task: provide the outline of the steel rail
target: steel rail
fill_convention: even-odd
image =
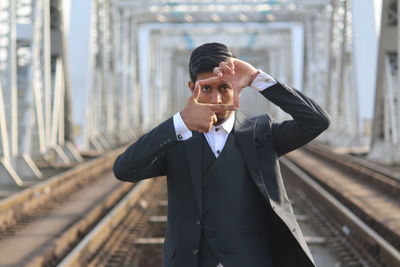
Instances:
[[[356,174],[357,179],[368,184],[373,184],[378,187],[395,196],[400,196],[400,180],[398,174],[387,170],[384,171],[383,168],[372,163],[355,158],[348,155],[344,155],[335,153],[330,149],[321,145],[308,145],[304,147],[304,150],[318,156],[323,159],[331,162]]]
[[[60,197],[65,197],[84,185],[94,180],[98,175],[111,167],[113,162],[113,159],[126,148],[122,147],[108,152],[102,156],[81,164],[58,175],[52,177],[46,180],[4,199],[0,200],[0,232],[4,231],[11,226],[16,224],[22,219],[36,212],[40,209],[49,204],[51,204],[54,199],[60,199]]]
[[[342,222],[343,226],[345,226],[351,231],[348,231],[348,236],[357,233],[362,236],[363,240],[367,246],[368,253],[375,256],[383,266],[400,266],[400,252],[395,248],[375,231],[361,220],[350,210],[341,203],[316,182],[307,174],[293,163],[287,157],[283,157],[279,159],[283,166],[293,173],[296,178],[304,185],[304,189],[310,194],[326,208],[326,210],[333,214],[337,220]]]
[[[61,267],[71,266],[86,266],[86,261],[87,255],[93,255],[104,242],[112,233],[124,218],[132,211],[132,207],[138,203],[142,195],[150,186],[153,182],[153,179],[146,179],[136,184],[134,188],[122,199],[118,203],[97,225],[91,232],[87,234],[83,240],[57,265]]]
[[[359,167],[367,169],[385,176],[390,179],[400,184],[400,173],[396,172],[377,164],[367,160],[354,156],[346,154],[339,154],[334,152],[331,148],[326,145],[319,143],[308,143],[304,148],[308,151],[313,153],[317,153],[326,155],[330,155],[329,158],[334,160],[339,163],[344,165],[348,165],[354,169],[356,168],[356,170],[359,171]],[[359,165],[356,167],[354,165]]]

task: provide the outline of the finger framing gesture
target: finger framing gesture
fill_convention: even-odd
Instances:
[[[224,104],[218,103],[219,104],[209,103],[200,103],[199,99],[201,92],[201,87],[205,85],[217,83],[222,81],[221,77],[217,76],[213,76],[209,78],[196,81],[192,94],[189,98],[185,107],[180,113],[182,118],[189,130],[193,131],[204,132],[209,132],[213,124],[217,123],[217,117],[216,113],[218,112],[233,111],[238,109],[235,105]]]
[[[240,60],[236,58],[229,58],[219,64],[219,66],[214,68],[213,73],[221,79],[231,82],[234,92],[233,97],[234,101],[234,106],[238,108],[240,105],[240,94],[242,89],[250,85],[253,81],[259,72],[255,67],[248,63],[244,61]]]

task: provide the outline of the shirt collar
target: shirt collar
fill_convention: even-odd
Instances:
[[[230,133],[232,130],[234,125],[235,117],[235,113],[233,110],[232,112],[228,118],[224,122],[219,125],[215,126],[212,126],[212,130],[210,131],[214,131],[216,127],[217,128],[222,128],[228,133]]]

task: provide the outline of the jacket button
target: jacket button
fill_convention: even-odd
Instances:
[[[199,225],[200,225],[201,221],[198,217],[195,221],[196,224]]]
[[[192,252],[195,256],[198,252],[198,248],[194,248],[192,251]]]

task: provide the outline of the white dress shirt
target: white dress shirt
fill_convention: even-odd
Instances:
[[[207,141],[210,147],[214,154],[217,158],[221,153],[224,147],[229,134],[233,128],[235,119],[235,114],[233,111],[230,116],[222,123],[216,126],[213,125],[210,131],[204,134]],[[188,129],[183,120],[179,111],[173,117],[173,122],[177,139],[184,141],[192,137],[192,131]],[[259,70],[259,73],[251,84],[250,87],[258,91],[262,91],[273,85],[274,85],[278,82],[275,79],[261,70]],[[215,267],[222,267],[224,266],[220,263]]]

